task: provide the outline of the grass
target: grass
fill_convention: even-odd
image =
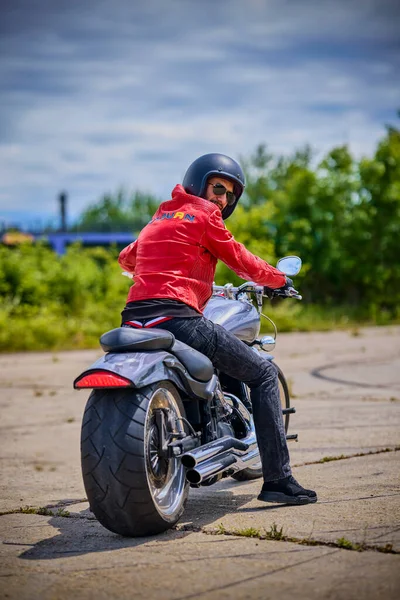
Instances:
[[[283,528],[282,526],[279,530],[278,528],[275,522],[271,525],[269,532],[266,532],[267,539],[274,540],[281,540],[285,538],[283,534]]]
[[[383,553],[398,554],[393,548],[393,545],[389,543],[384,546],[372,546],[365,543],[358,543],[352,542],[346,538],[342,537],[333,542],[315,540],[311,538],[311,534],[306,538],[299,538],[288,536],[283,533],[283,527],[278,527],[274,521],[268,531],[264,528],[257,529],[253,527],[238,529],[227,529],[222,523],[218,525],[216,529],[212,530],[202,530],[206,533],[212,535],[224,535],[240,537],[255,538],[261,540],[269,540],[287,542],[308,546],[325,546],[361,552],[366,551],[375,551]]]
[[[259,530],[252,527],[248,527],[250,528],[236,529],[234,530],[234,534],[238,536],[245,537],[255,538],[259,538],[261,534]]]
[[[0,516],[8,514],[34,514],[44,516],[48,516],[69,518],[71,516],[69,511],[62,508],[60,508],[55,511],[52,510],[48,507],[41,507],[25,506],[20,508],[4,512],[0,512]]]
[[[99,348],[99,338],[101,334],[110,329],[120,325],[120,316],[118,310],[110,316],[110,311],[103,307],[92,306],[91,310],[87,309],[79,316],[65,315],[62,310],[56,310],[52,313],[45,308],[37,310],[32,318],[29,314],[2,319],[0,313],[0,352],[60,350]],[[98,308],[97,316],[92,315],[92,311]],[[59,361],[52,359],[53,363]]]
[[[337,540],[336,539],[336,543],[339,548],[351,550],[361,550],[361,545],[353,543],[344,537],[342,537]]]
[[[274,321],[279,332],[307,332],[318,331],[347,330],[352,337],[362,336],[361,327],[372,326],[381,326],[398,324],[399,320],[382,311],[376,313],[372,315],[365,310],[357,309],[351,306],[326,307],[317,305],[304,304],[286,301],[276,306],[264,306],[263,312]],[[272,326],[262,317],[261,324],[262,334],[271,334]]]
[[[363,452],[346,455],[343,454],[334,456],[327,456],[315,461],[304,463],[304,465],[313,464],[318,464],[325,463],[347,459],[352,458],[361,457],[365,456],[378,454],[392,452],[396,452],[400,450],[400,446],[396,446],[392,448],[388,447],[376,450],[372,450],[367,452]]]
[[[365,543],[356,543],[352,542],[344,537],[342,537],[336,540],[336,545],[338,548],[355,551],[361,552],[373,549]],[[383,553],[395,553],[393,550],[393,544],[388,543],[383,546],[372,548]]]
[[[325,463],[333,461],[342,460],[346,458],[348,458],[343,454],[336,456],[326,456],[316,462],[319,463]]]
[[[241,537],[256,538],[260,539],[277,540],[282,540],[286,538],[283,533],[283,527],[279,529],[275,522],[274,522],[268,531],[265,528],[261,529],[257,529],[253,527],[243,528],[236,528],[232,530],[227,530],[222,523],[218,525],[214,533],[218,535],[229,535]]]

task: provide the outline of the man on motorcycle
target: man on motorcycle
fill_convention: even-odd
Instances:
[[[122,326],[152,326],[169,330],[176,338],[206,355],[218,370],[247,384],[251,391],[254,420],[263,470],[264,483],[258,500],[290,504],[306,504],[316,502],[318,497],[314,491],[303,488],[292,476],[280,401],[277,372],[275,366],[222,327],[203,317],[202,312],[211,295],[217,261],[221,260],[241,277],[267,287],[284,289],[292,286],[292,281],[281,272],[250,252],[241,244],[237,242],[226,228],[224,222],[233,212],[244,190],[244,174],[239,164],[228,156],[214,153],[200,156],[189,166],[182,183],[175,186],[171,200],[162,203],[150,222],[141,232],[137,240],[124,249],[118,258],[122,268],[134,274],[134,285],[130,288],[126,306],[122,313]]]

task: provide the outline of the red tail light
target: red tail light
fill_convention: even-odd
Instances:
[[[74,387],[79,389],[82,388],[99,388],[122,387],[132,387],[131,381],[123,377],[107,371],[96,371],[98,372],[93,372],[83,376],[83,377],[75,382]]]

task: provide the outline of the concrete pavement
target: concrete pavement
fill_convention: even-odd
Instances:
[[[261,482],[239,483],[229,478],[212,487],[192,490],[185,514],[175,530],[156,537],[139,539],[124,539],[103,529],[89,512],[80,475],[79,450],[80,421],[88,393],[73,391],[71,382],[77,374],[101,353],[94,351],[0,355],[1,467],[0,533],[1,537],[0,597],[9,598],[164,598],[174,600],[190,598],[281,598],[320,598],[395,599],[400,594],[400,487],[399,483],[400,327],[361,329],[361,331],[279,335],[275,357],[288,379],[297,413],[291,419],[291,430],[299,433],[300,442],[289,445],[294,473],[301,483],[318,491],[318,504],[296,507],[261,504],[256,498]],[[45,515],[27,513],[25,507],[45,508]]]

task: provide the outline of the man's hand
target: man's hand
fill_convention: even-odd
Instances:
[[[272,298],[275,296],[287,297],[286,291],[290,288],[294,288],[293,282],[291,278],[287,277],[286,276],[286,281],[285,285],[278,288],[273,289],[266,287],[264,287],[264,293],[267,297]]]
[[[279,289],[283,291],[290,288],[291,286],[293,289],[294,285],[292,279],[288,277],[286,277],[286,284],[280,288]]]

